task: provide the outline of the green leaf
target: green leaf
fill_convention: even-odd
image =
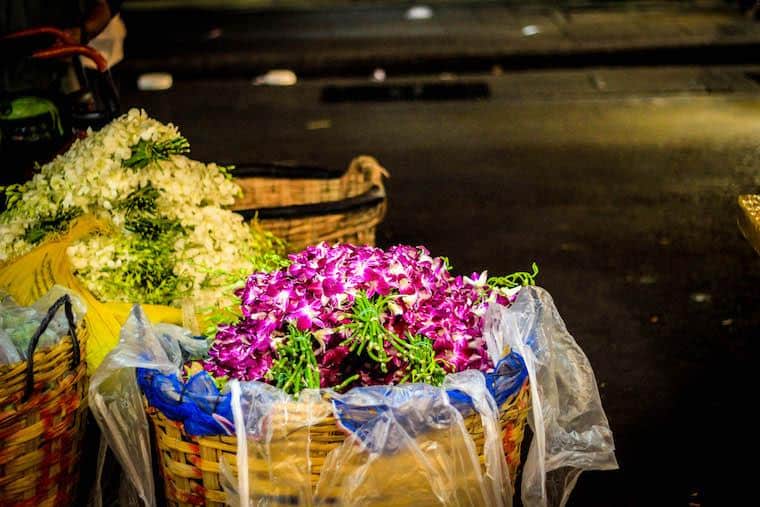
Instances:
[[[123,161],[123,165],[128,168],[135,169],[140,169],[159,160],[166,160],[172,155],[176,155],[189,153],[190,149],[188,141],[182,136],[177,137],[163,142],[157,142],[141,140],[131,148],[132,153],[129,159]]]
[[[54,214],[41,217],[34,223],[27,227],[24,233],[24,239],[28,242],[34,245],[40,242],[52,233],[56,234],[66,232],[71,221],[82,214],[81,208],[75,207],[66,209],[58,209]]]
[[[116,205],[117,209],[125,210],[125,229],[147,240],[157,240],[163,236],[169,239],[185,232],[178,220],[168,218],[158,214],[157,200],[161,192],[150,183],[133,191],[129,195]]]

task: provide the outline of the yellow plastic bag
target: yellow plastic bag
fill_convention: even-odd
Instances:
[[[69,245],[75,241],[94,232],[107,230],[107,225],[91,216],[85,216],[76,221],[66,234],[47,241],[28,253],[0,266],[0,287],[9,293],[22,305],[30,305],[56,284],[67,287],[77,293],[87,305],[87,313],[84,320],[89,332],[86,357],[89,373],[92,374],[108,352],[117,344],[121,327],[126,319],[132,304],[126,303],[100,302],[75,276],[66,252]],[[146,314],[152,322],[162,322],[183,325],[183,310],[167,306],[156,305],[142,305]]]

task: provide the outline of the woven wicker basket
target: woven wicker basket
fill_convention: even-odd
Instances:
[[[225,506],[226,496],[220,483],[220,461],[229,463],[236,469],[237,442],[234,437],[219,436],[209,437],[194,437],[186,434],[181,423],[168,420],[160,411],[152,407],[146,407],[155,436],[156,447],[168,505],[181,507],[192,506]],[[340,429],[332,415],[325,416],[319,422],[306,425],[305,420],[298,420],[298,410],[296,406],[288,414],[288,421],[272,421],[273,433],[269,448],[270,456],[287,456],[289,460],[304,459],[303,445],[293,453],[293,442],[309,442],[308,449],[312,488],[317,484],[326,455],[343,444],[346,435],[344,430]],[[526,420],[530,405],[529,387],[527,381],[519,391],[503,404],[500,410],[501,437],[513,484],[520,464],[520,453]],[[298,503],[297,491],[272,490],[267,478],[268,463],[249,456],[249,468],[258,478],[251,484],[257,494],[268,497],[269,505],[294,505]],[[465,427],[472,436],[483,466],[484,435],[480,416],[475,413],[464,418]],[[400,484],[397,493],[409,499],[409,491]],[[377,505],[390,505],[390,498],[386,497]]]
[[[32,340],[30,360],[0,367],[0,504],[4,507],[54,507],[72,505],[78,483],[81,443],[84,432],[87,406],[86,402],[87,378],[84,357],[87,334],[84,328],[75,326],[68,296],[64,296],[54,304]],[[70,336],[62,339],[54,346],[45,350],[34,352],[39,336],[46,328],[55,313],[63,305],[69,320]]]
[[[739,214],[737,220],[738,225],[741,232],[756,251],[760,255],[760,195],[750,195],[740,195],[738,198]]]
[[[289,251],[297,251],[322,241],[375,245],[375,228],[385,216],[387,202],[383,181],[387,173],[373,157],[361,156],[352,161],[347,171],[340,173],[314,167],[261,164],[235,169],[232,174],[243,190],[243,194],[232,208],[247,219],[257,217],[263,227],[286,241]]]

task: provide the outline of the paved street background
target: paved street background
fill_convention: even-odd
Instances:
[[[537,2],[489,2],[431,3],[432,18],[408,21],[404,14],[415,3],[372,3],[304,8],[288,7],[288,3],[269,8],[232,9],[184,8],[138,10],[143,1],[127,4],[123,16],[131,29],[127,41],[129,59],[124,65],[132,71],[164,70],[184,75],[245,75],[275,68],[289,68],[301,75],[319,76],[336,75],[365,76],[378,66],[391,72],[484,71],[494,65],[523,68],[593,65],[629,65],[633,63],[725,63],[757,59],[760,40],[760,26],[723,2],[668,1],[664,2],[619,2],[576,5],[559,2],[541,5]]]

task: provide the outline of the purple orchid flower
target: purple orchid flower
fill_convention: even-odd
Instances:
[[[323,387],[334,386],[356,374],[359,383],[367,385],[399,380],[406,366],[403,358],[390,343],[386,343],[387,362],[383,366],[355,356],[343,343],[351,336],[345,326],[350,322],[353,303],[361,293],[369,299],[389,297],[381,324],[402,339],[407,335],[422,336],[430,340],[435,354],[448,372],[474,368],[485,371],[492,368],[482,335],[484,315],[489,304],[510,304],[513,300],[504,293],[487,286],[487,272],[473,273],[468,276],[452,276],[445,258],[431,256],[426,247],[399,245],[383,250],[375,247],[320,243],[289,256],[290,266],[271,273],[252,273],[238,292],[243,316],[237,324],[220,326],[204,367],[214,374],[249,380],[263,379],[277,354],[277,343],[288,339],[287,326],[292,323],[301,331],[311,331],[315,341],[315,353],[320,371],[320,382]]]

